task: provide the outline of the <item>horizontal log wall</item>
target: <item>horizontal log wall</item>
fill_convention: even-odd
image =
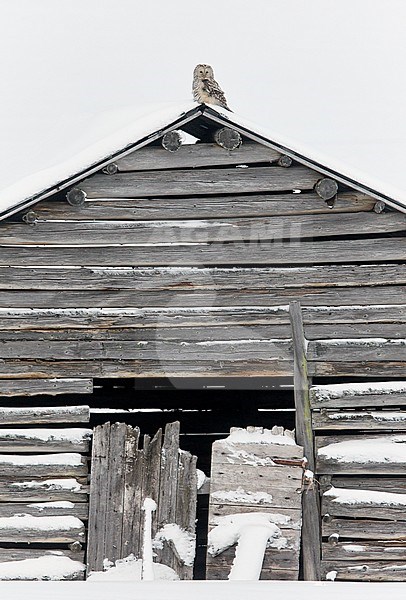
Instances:
[[[232,152],[212,143],[183,146],[174,154],[158,146],[145,147],[116,162],[108,173],[97,173],[76,186],[84,203],[74,206],[58,197],[34,205],[27,215],[15,215],[0,225],[0,381],[5,389],[25,391],[23,381],[57,378],[82,379],[83,392],[92,377],[226,376],[231,377],[292,375],[292,356],[287,305],[293,300],[301,301],[308,340],[386,338],[400,343],[382,347],[385,356],[355,348],[328,351],[328,347],[316,343],[310,345],[309,373],[318,376],[400,376],[406,365],[400,323],[406,322],[405,220],[404,215],[394,212],[374,213],[375,199],[341,187],[331,209],[313,188],[323,175],[294,163],[286,168],[278,165],[280,154],[258,144],[244,144]]]

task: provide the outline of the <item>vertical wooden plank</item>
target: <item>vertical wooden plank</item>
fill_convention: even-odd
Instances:
[[[135,502],[135,495],[136,483],[135,479],[136,473],[135,465],[137,460],[138,446],[140,431],[138,427],[134,428],[128,426],[126,431],[125,448],[124,481],[123,512],[121,550],[121,557],[126,557],[133,552],[138,557],[140,552],[138,535],[134,538],[134,522],[136,522],[138,527],[139,519],[140,515]]]
[[[304,453],[308,461],[308,468],[314,472],[315,466],[313,434],[311,423],[311,414],[309,392],[309,384],[306,353],[306,346],[300,302],[295,301],[290,303],[289,310],[292,332],[294,355],[294,390],[296,417],[296,440],[304,449]],[[320,580],[321,545],[319,495],[316,485],[313,479],[310,484],[305,487],[302,494],[302,509],[303,513],[302,532],[302,555],[303,575],[305,580]]]
[[[196,503],[197,505],[197,483],[196,462],[197,458],[188,452],[180,451],[179,455],[177,488],[176,497],[176,522],[179,526],[190,534],[195,536]],[[179,576],[184,580],[189,580],[193,579],[193,565],[186,565],[182,563],[178,572]]]
[[[159,496],[157,522],[158,520],[158,530],[166,524],[176,523],[176,497],[178,473],[179,438],[180,426],[180,422],[175,422],[166,424],[161,457]],[[174,562],[174,553],[170,546],[164,542],[163,549],[157,551],[158,561],[172,568],[176,566]]]
[[[145,466],[144,485],[144,497],[152,498],[158,504],[159,500],[160,480],[161,457],[162,443],[162,429],[159,429],[152,440],[148,444],[147,446],[144,445]],[[154,537],[157,531],[157,521],[156,514],[152,521],[152,536]]]
[[[88,538],[87,559],[87,572],[102,570],[103,566],[105,539],[105,529],[108,497],[107,476],[110,436],[110,422],[103,425],[99,426],[94,429],[92,452],[89,509]]]
[[[125,446],[127,426],[125,423],[113,423],[110,429],[110,445],[108,467],[108,508],[106,524],[105,549],[105,557],[113,562],[122,557],[121,556],[122,532],[123,528],[123,511],[124,489],[125,453]]]

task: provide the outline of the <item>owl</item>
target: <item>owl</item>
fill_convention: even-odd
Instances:
[[[193,79],[193,84],[192,88],[194,99],[200,103],[212,104],[220,106],[229,110],[225,96],[218,83],[215,81],[213,69],[210,65],[204,64],[199,64],[194,68]]]

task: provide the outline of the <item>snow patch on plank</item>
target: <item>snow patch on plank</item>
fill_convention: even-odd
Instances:
[[[292,432],[288,430],[284,430],[283,434],[280,433],[280,428],[273,428],[272,430],[261,428],[255,428],[251,430],[243,428],[233,428],[229,436],[223,440],[229,444],[249,444],[253,443],[283,445],[296,445]]]
[[[10,484],[10,486],[23,489],[33,489],[51,491],[65,491],[69,492],[78,493],[82,490],[82,485],[74,478],[70,478],[60,479],[56,478],[54,479],[49,479],[42,481],[35,480],[18,482],[14,482]]]
[[[70,579],[83,573],[85,569],[85,565],[78,561],[75,561],[66,556],[49,555],[37,558],[0,563],[0,580],[57,580]]]
[[[26,466],[26,467],[42,465],[69,466],[78,466],[82,464],[82,456],[78,453],[61,453],[57,454],[37,455],[10,455],[0,454],[0,468],[6,466]]]
[[[342,411],[334,413],[325,413],[325,417],[330,420],[334,420],[339,421],[343,420],[346,421],[356,421],[362,418],[369,418],[376,422],[382,423],[389,422],[399,422],[406,421],[406,412],[384,411],[366,411],[361,413],[359,412],[345,412]]]
[[[46,443],[56,442],[78,444],[86,442],[90,440],[92,436],[92,430],[83,428],[65,428],[61,429],[41,428],[14,428],[9,429],[0,429],[0,438],[7,439],[11,439],[15,441],[36,440]]]
[[[82,521],[76,517],[69,516],[38,517],[25,514],[9,517],[0,517],[0,530],[4,532],[7,530],[48,532],[53,531],[75,531],[83,529],[84,525]]]
[[[391,507],[406,506],[406,494],[387,492],[382,491],[362,490],[332,487],[322,495],[328,498],[335,504],[344,505],[365,505]]]
[[[211,493],[211,498],[213,501],[224,502],[228,502],[246,504],[272,504],[273,498],[271,494],[264,492],[247,492],[241,487],[235,490],[225,491],[219,491]]]
[[[318,450],[318,456],[328,461],[346,463],[346,464],[354,462],[365,464],[381,463],[394,464],[406,463],[406,435],[397,435],[395,436],[387,436],[382,438],[378,438],[344,441],[330,444]]]
[[[196,536],[179,527],[180,526],[172,522],[171,524],[167,524],[157,532],[154,541],[154,548],[163,549],[163,541],[172,541],[179,556],[186,566],[193,566],[196,549]]]
[[[391,382],[376,382],[335,384],[319,386],[313,386],[311,389],[311,394],[313,398],[319,400],[336,399],[349,396],[376,395],[382,395],[394,393],[406,393],[406,381],[395,381]]]

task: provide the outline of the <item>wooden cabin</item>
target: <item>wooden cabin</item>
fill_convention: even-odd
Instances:
[[[334,501],[342,488],[406,494],[406,459],[359,461],[320,451],[333,443],[362,440],[371,433],[378,441],[406,433],[406,338],[406,276],[405,203],[362,181],[259,131],[230,111],[195,103],[139,127],[89,150],[75,170],[64,164],[42,185],[4,202],[0,226],[0,394],[5,415],[24,407],[49,407],[49,415],[34,423],[53,424],[57,406],[90,405],[90,426],[103,425],[115,408],[129,425],[138,425],[151,436],[164,424],[178,418],[181,424],[181,447],[197,455],[200,468],[209,472],[211,443],[227,434],[231,426],[296,427],[297,439],[326,496],[322,498],[322,537],[314,518],[318,500],[315,484],[304,500],[304,535],[314,546],[303,568],[305,578],[393,580],[406,579],[406,518],[396,503],[367,497],[362,505]],[[85,495],[87,467],[85,457],[75,465],[26,467],[24,478],[77,477]],[[15,514],[4,505],[30,498],[10,493],[10,476],[17,484],[23,476],[11,462],[0,477],[0,516]],[[1,560],[18,559],[18,549],[11,554],[7,546],[16,539],[0,532]],[[3,415],[0,444],[17,421]],[[85,530],[79,527],[72,539],[65,535],[64,541],[84,544]],[[84,432],[74,451],[89,453],[88,435]],[[4,452],[19,452],[18,447],[3,443]],[[35,538],[34,555],[44,540]],[[57,448],[72,448],[71,439]],[[77,422],[70,413],[63,422]],[[46,500],[62,498],[56,491]]]

